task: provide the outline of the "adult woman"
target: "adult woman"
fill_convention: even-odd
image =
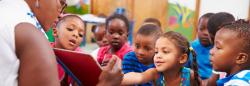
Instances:
[[[63,1],[55,0],[25,0],[27,1],[21,0],[0,0],[0,11],[4,13],[0,13],[0,31],[3,32],[0,37],[0,43],[3,47],[0,51],[1,62],[0,63],[0,86],[14,86],[18,85],[23,86],[21,85],[28,86],[58,86],[59,84],[56,67],[56,62],[55,57],[51,48],[50,47],[48,42],[45,36],[40,32],[44,30],[41,28],[47,28],[56,20],[60,13],[63,7]]]

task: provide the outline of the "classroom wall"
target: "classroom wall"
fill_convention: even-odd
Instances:
[[[234,15],[236,19],[242,18],[246,19],[248,18],[249,10],[249,2],[250,4],[249,0],[201,0],[200,5],[200,16],[208,12],[219,12],[223,11],[224,12],[228,12]]]
[[[91,13],[95,14],[97,15],[102,13],[108,15],[114,13],[116,8],[118,7],[122,7],[126,9],[127,13],[126,15],[130,18],[129,19],[135,22],[134,27],[133,33],[137,32],[138,29],[141,24],[145,18],[150,17],[156,18],[159,19],[162,24],[162,28],[164,31],[167,26],[167,21],[166,16],[168,15],[167,10],[168,12],[168,6],[167,2],[172,0],[91,0]],[[199,15],[200,16],[208,12],[214,12],[212,13],[221,12],[228,12],[234,15],[236,19],[242,18],[247,19],[245,18],[250,18],[249,5],[250,1],[248,0],[195,0],[200,4],[196,4],[196,7],[198,7],[198,9],[194,9],[199,13],[195,14],[194,24],[193,28],[194,28],[192,39],[195,39],[196,35],[196,26]]]
[[[117,7],[121,7],[125,8],[127,12],[126,13],[128,14],[126,14],[129,18],[131,20],[135,22],[134,27],[134,32],[136,32],[143,21],[146,18],[150,17],[159,19],[162,24],[163,27],[166,27],[166,17],[167,11],[167,0],[92,0],[92,13],[97,15],[102,13],[106,15],[109,15],[115,12],[115,10]]]

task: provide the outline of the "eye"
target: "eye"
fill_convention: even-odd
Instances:
[[[83,34],[81,33],[78,34],[80,35],[78,36],[83,37]]]
[[[155,54],[158,54],[158,51],[155,50]]]
[[[216,49],[221,49],[221,47],[217,46],[216,45]]]
[[[148,47],[143,48],[147,51],[150,51],[152,49]]]
[[[139,44],[135,44],[135,48],[139,49],[138,48],[140,47]]]
[[[65,28],[69,31],[73,31],[73,29],[71,28]]]
[[[164,54],[168,54],[169,52],[170,51],[166,51],[164,50],[163,52]]]
[[[120,32],[117,34],[122,35],[123,35],[123,32]]]
[[[107,33],[112,35],[113,33],[113,31],[107,31],[109,32]]]

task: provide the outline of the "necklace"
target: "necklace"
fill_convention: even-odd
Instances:
[[[166,86],[165,79],[163,73],[161,73],[162,78],[161,82],[163,86]],[[182,86],[183,84],[183,74],[181,72],[181,81],[179,86]]]

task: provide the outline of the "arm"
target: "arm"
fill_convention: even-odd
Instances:
[[[155,68],[151,68],[142,73],[130,72],[126,74],[124,74],[124,79],[123,77],[122,85],[130,85],[139,84],[146,83],[153,80],[153,78],[154,80],[156,75],[157,77],[157,73],[158,73],[156,69]]]
[[[100,76],[99,77],[99,81],[97,85],[98,86],[118,86],[120,85],[123,78],[123,76],[121,68],[121,60],[116,56],[114,54],[108,63],[107,66],[105,66]]]
[[[219,74],[215,74],[213,73],[210,78],[209,78],[206,86],[216,86],[217,85],[216,82],[219,78]]]
[[[205,86],[202,81],[200,77],[199,76],[195,77],[194,71],[192,70],[190,70],[191,77],[190,78],[190,83],[191,81],[190,85],[193,86],[197,86],[195,85],[200,86]],[[199,85],[197,85],[197,82],[199,82]],[[195,80],[195,78],[199,79],[197,80]]]
[[[37,30],[32,24],[26,23],[19,23],[15,28],[15,36],[16,54],[20,61],[20,66],[19,70],[18,83],[19,86],[59,86],[59,82],[57,69],[55,56],[47,40],[40,31]]]

